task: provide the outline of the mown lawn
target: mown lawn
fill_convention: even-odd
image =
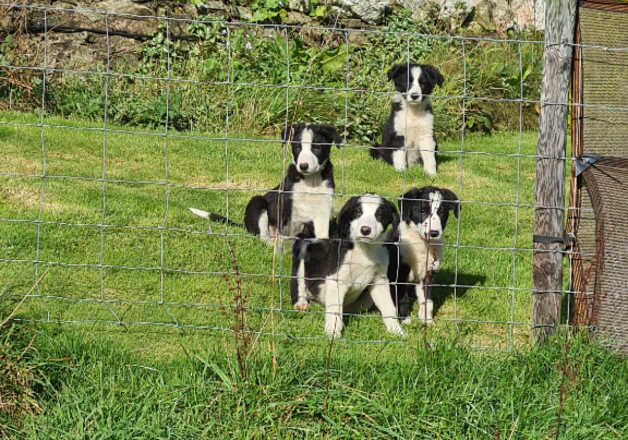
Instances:
[[[0,220],[3,254],[0,271],[5,291],[18,296],[29,291],[36,277],[44,276],[22,312],[27,319],[53,321],[89,321],[91,325],[228,328],[223,307],[233,303],[235,281],[226,240],[234,249],[244,293],[250,300],[249,327],[294,338],[322,336],[320,308],[307,315],[292,313],[287,286],[290,268],[289,253],[273,256],[273,250],[238,228],[227,229],[192,216],[186,208],[193,206],[222,213],[240,221],[247,198],[277,185],[290,157],[275,139],[250,139],[234,132],[232,141],[221,140],[224,134],[191,138],[172,131],[169,137],[115,127],[103,134],[98,123],[45,118],[50,127],[12,126],[11,122],[37,123],[34,116],[7,113],[0,116]],[[447,248],[435,290],[437,323],[429,333],[454,335],[472,347],[508,349],[528,343],[530,269],[535,133],[507,133],[489,137],[476,135],[441,142],[439,177],[430,181],[419,167],[401,175],[382,162],[370,160],[364,146],[355,145],[333,151],[338,191],[334,204],[337,210],[350,195],[374,191],[392,199],[413,186],[432,184],[453,189],[463,201],[459,224],[453,216],[446,231]],[[347,326],[345,339],[389,339],[377,314],[368,314]],[[410,339],[425,337],[418,323],[410,327]],[[283,311],[269,321],[270,309]],[[46,178],[40,178],[44,166]]]
[[[28,293],[16,316],[22,332],[35,335],[36,359],[48,380],[42,386],[44,413],[21,422],[8,422],[8,432],[19,438],[160,438],[301,436],[354,437],[359,430],[371,437],[466,438],[551,438],[556,430],[561,378],[569,376],[569,393],[563,409],[563,438],[618,438],[626,425],[626,395],[614,383],[610,371],[626,384],[626,362],[578,340],[573,351],[578,378],[562,373],[562,346],[558,343],[539,350],[529,350],[530,295],[535,133],[503,133],[492,136],[470,135],[440,142],[439,176],[431,181],[418,168],[401,175],[382,162],[369,160],[365,146],[353,145],[332,152],[337,181],[336,210],[351,195],[372,191],[393,199],[410,187],[431,184],[452,188],[463,201],[459,224],[452,216],[446,232],[446,249],[436,287],[436,324],[427,329],[415,322],[409,326],[406,340],[387,335],[377,312],[350,319],[341,340],[330,347],[323,335],[321,308],[304,315],[292,311],[288,294],[289,255],[273,255],[272,249],[240,230],[211,224],[188,213],[189,206],[220,212],[240,221],[248,197],[277,185],[290,157],[276,139],[260,139],[238,133],[193,136],[171,131],[166,138],[154,132],[111,126],[103,133],[101,123],[46,117],[43,129],[34,115],[0,112],[0,292],[3,303],[11,305]],[[248,381],[239,383],[234,362],[233,307],[238,283],[248,303],[245,319],[249,348]],[[240,274],[234,274],[228,246],[232,246]]]

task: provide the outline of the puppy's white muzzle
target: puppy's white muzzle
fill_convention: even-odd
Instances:
[[[297,168],[298,172],[304,175],[310,175],[319,172],[320,168],[320,164],[318,159],[313,153],[304,151],[299,154],[295,164]]]

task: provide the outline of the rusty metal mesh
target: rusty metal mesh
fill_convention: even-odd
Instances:
[[[574,158],[587,153],[606,157],[577,178],[572,170],[569,218],[567,232],[575,235],[571,260],[572,289],[575,295],[574,324],[593,327],[614,338],[614,345],[628,352],[627,288],[628,284],[628,193],[626,184],[628,173],[628,93],[628,31],[628,3],[612,5],[608,2],[583,2],[579,10],[574,58],[573,81],[572,141]]]
[[[611,345],[623,351],[628,352],[628,232],[628,191],[628,159],[614,158],[607,157],[602,159],[583,173],[583,180],[595,214],[595,257],[592,269],[595,273],[595,278],[591,281],[594,294],[591,315],[591,325],[600,332],[603,339]]]

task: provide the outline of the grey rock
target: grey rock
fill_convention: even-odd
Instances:
[[[249,21],[252,19],[253,15],[252,11],[250,8],[243,6],[237,6],[237,11],[238,15],[241,20]]]
[[[309,9],[310,5],[310,1],[308,0],[288,0],[288,9],[293,11],[297,11],[302,13],[306,13]]]
[[[390,7],[390,0],[338,0],[337,4],[343,8],[349,10],[355,14],[355,16],[367,23],[376,23],[381,20],[387,7]]]
[[[108,12],[122,13],[126,14],[141,15],[153,15],[154,11],[150,7],[143,4],[139,4],[130,0],[103,0],[101,1],[96,1],[89,6],[90,9],[99,9]]]
[[[457,15],[469,13],[475,8],[475,19],[484,26],[500,31],[512,28],[519,30],[533,28],[543,30],[543,23],[544,5],[546,0],[395,0],[392,2],[411,11],[414,18],[419,19],[423,18],[423,12],[429,4],[435,4],[439,6],[445,19]]]
[[[220,1],[204,1],[202,5],[204,8],[210,11],[227,11],[228,9],[227,5]]]
[[[303,25],[311,24],[312,18],[301,12],[295,11],[288,11],[286,15],[287,15],[283,22],[287,24],[294,25],[305,24]]]
[[[348,28],[357,29],[363,27],[363,22],[359,19],[349,18],[347,19],[342,19],[341,21],[344,26]],[[357,32],[352,32],[352,34],[359,33]]]

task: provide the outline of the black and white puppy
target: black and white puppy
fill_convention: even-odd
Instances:
[[[245,208],[244,225],[250,233],[258,236],[267,243],[272,243],[277,234],[284,237],[294,237],[303,230],[304,224],[311,222],[316,237],[325,238],[329,237],[329,226],[332,208],[332,201],[335,185],[333,175],[333,168],[330,158],[331,145],[334,144],[339,147],[342,141],[335,128],[329,125],[307,124],[296,124],[282,130],[282,141],[291,147],[293,162],[289,167],[282,183],[264,195],[253,196]],[[215,221],[243,226],[228,220],[220,215],[190,208],[195,215]]]
[[[430,97],[436,85],[442,86],[444,79],[438,69],[430,65],[407,63],[393,66],[388,73],[388,79],[393,81],[396,91],[393,97],[391,113],[383,129],[381,145],[375,145],[370,149],[371,157],[379,158],[392,165],[398,171],[405,170],[408,166],[422,162],[425,172],[431,176],[437,175],[435,154],[437,147],[434,135],[434,119]]]
[[[395,205],[376,194],[367,194],[360,196],[352,197],[342,208],[336,220],[337,238],[310,240],[302,237],[297,239],[293,246],[293,258],[291,292],[293,303],[297,308],[304,310],[312,299],[325,307],[325,333],[331,338],[340,337],[343,327],[343,312],[352,313],[370,308],[373,304],[378,308],[388,331],[398,335],[404,335],[404,330],[400,326],[390,292],[388,275],[389,254],[385,244],[399,223],[399,216]]]
[[[460,212],[460,202],[457,196],[449,189],[428,186],[419,189],[415,187],[398,198],[401,219],[399,227],[391,238],[392,243],[388,245],[391,263],[387,274],[391,282],[391,294],[397,306],[400,319],[408,321],[414,301],[419,300],[418,318],[427,323],[433,322],[433,302],[429,295],[425,296],[424,283],[425,279],[439,269],[443,244],[442,237],[451,210],[458,219]]]

